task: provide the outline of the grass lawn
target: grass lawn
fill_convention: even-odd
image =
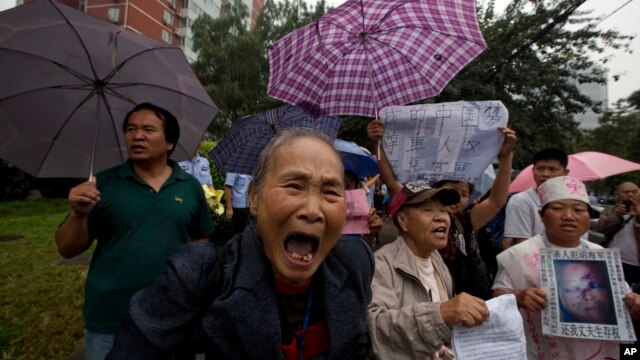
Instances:
[[[83,302],[83,286],[87,270],[86,265],[60,265],[56,263],[60,258],[56,250],[53,236],[58,224],[63,220],[68,208],[66,199],[45,199],[41,200],[0,202],[0,241],[14,236],[23,236],[20,240],[0,242],[0,359],[67,359],[82,348],[83,330],[82,306]]]

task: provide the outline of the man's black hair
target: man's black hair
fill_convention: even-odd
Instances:
[[[566,152],[560,149],[554,148],[546,148],[539,151],[534,155],[533,160],[534,166],[538,161],[551,160],[555,160],[559,161],[562,166],[566,169],[568,164],[568,156]]]
[[[132,110],[127,113],[122,125],[122,130],[126,133],[129,118],[131,114],[142,109],[146,109],[154,112],[157,117],[163,121],[163,128],[165,136],[165,140],[169,143],[174,144],[173,148],[169,150],[167,156],[171,156],[177,145],[180,134],[180,128],[176,117],[172,113],[165,109],[147,102],[136,105]]]

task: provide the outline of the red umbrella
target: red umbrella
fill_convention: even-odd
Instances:
[[[611,155],[605,153],[588,151],[586,152],[581,152],[570,155],[568,165],[569,175],[583,181],[587,181],[596,180],[623,173],[640,170],[640,164],[633,162]],[[533,176],[532,165],[528,165],[512,182],[509,188],[509,192],[520,192],[536,186]]]

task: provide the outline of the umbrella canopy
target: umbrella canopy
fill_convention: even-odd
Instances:
[[[325,134],[334,141],[342,121],[339,117],[315,117],[311,116],[299,108],[291,105],[287,105],[279,108],[269,110],[258,114],[245,117],[238,121],[212,151],[208,154],[219,171],[252,175],[258,163],[259,155],[275,133],[282,129],[296,127],[310,128]]]
[[[569,159],[568,163],[569,175],[583,181],[592,181],[627,172],[636,171],[640,170],[640,164],[623,159],[609,154],[598,152],[581,152],[569,155]],[[512,182],[509,188],[509,192],[520,192],[536,186],[533,176],[533,165],[529,165],[519,173],[517,177]]]
[[[339,153],[345,169],[345,171],[351,171],[359,177],[372,177],[379,173],[376,161],[371,158],[371,155],[364,150],[354,142],[336,139],[334,143],[334,147]]]
[[[342,5],[313,22],[288,34],[269,48],[270,72],[268,96],[302,107],[310,113],[326,115],[348,114],[372,117],[377,115],[377,110],[386,106],[401,105],[437,95],[456,74],[486,48],[477,19],[475,0],[431,0],[427,1],[405,0],[348,0]]]
[[[195,76],[182,51],[163,42],[157,41],[50,0],[39,0],[0,13],[0,125],[0,157],[36,177],[83,177],[106,168],[120,164],[128,158],[121,125],[126,113],[139,103],[150,102],[167,109],[177,117],[181,130],[181,136],[172,156],[174,160],[188,159],[193,154],[202,135],[218,110]]]

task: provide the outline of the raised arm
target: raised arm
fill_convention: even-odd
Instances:
[[[476,205],[471,211],[471,221],[474,231],[478,231],[483,226],[487,224],[501,209],[507,203],[508,189],[510,184],[512,167],[513,153],[516,139],[516,135],[514,131],[506,127],[499,127],[499,129],[504,135],[502,146],[498,155],[499,163],[499,167],[488,198]]]
[[[367,133],[376,149],[378,160],[378,167],[382,181],[387,187],[391,197],[397,192],[402,189],[402,184],[397,180],[381,144],[381,141],[384,134],[384,123],[380,120],[376,119],[369,122],[367,126]]]

